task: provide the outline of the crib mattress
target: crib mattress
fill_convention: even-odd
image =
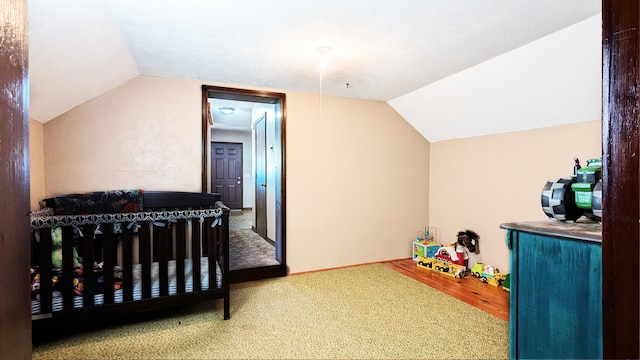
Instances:
[[[133,300],[137,301],[142,299],[141,264],[133,264]],[[159,263],[155,262],[151,264],[151,297],[156,298],[160,296],[159,272]],[[176,260],[170,260],[168,263],[168,268],[169,286],[168,291],[170,296],[177,294],[176,267]],[[203,256],[200,260],[201,287],[203,291],[209,290],[209,285],[208,258]],[[193,291],[193,278],[192,259],[185,259],[185,292],[189,293]],[[52,302],[52,312],[62,311],[62,297],[60,293],[54,292]],[[222,288],[222,273],[219,265],[216,261],[216,278],[215,280],[216,288]],[[32,299],[31,308],[32,315],[40,315],[40,302],[38,298]],[[114,290],[114,303],[123,303],[123,289]],[[94,305],[99,306],[104,304],[104,294],[94,294]],[[83,308],[83,296],[74,296],[74,308]]]

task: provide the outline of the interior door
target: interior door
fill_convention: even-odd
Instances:
[[[233,210],[241,210],[243,206],[242,175],[242,143],[233,143],[211,142],[211,152],[212,156],[211,163],[211,191],[221,194],[224,204]]]
[[[256,231],[262,238],[267,239],[267,170],[266,147],[266,113],[255,122],[255,137],[254,141],[255,145],[255,160],[256,164],[255,179],[255,203]]]

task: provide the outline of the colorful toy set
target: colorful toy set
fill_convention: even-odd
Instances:
[[[467,249],[463,247],[453,247],[449,246],[439,248],[435,255],[435,258],[449,263],[453,263],[458,265],[467,266],[469,257]]]
[[[479,278],[482,282],[487,283],[493,286],[503,286],[504,283],[507,277],[507,274],[500,273],[498,269],[490,265],[481,263],[477,263],[471,268],[471,272],[475,277]]]
[[[505,291],[510,292],[510,274],[506,274],[505,279],[502,286]]]
[[[417,262],[419,257],[430,258],[434,257],[436,252],[440,247],[437,238],[438,233],[438,229],[434,227],[430,227],[426,226],[423,233],[419,231],[413,243],[413,260]]]
[[[500,273],[498,269],[490,265],[482,263],[477,263],[470,269],[468,268],[469,256],[470,253],[477,253],[479,240],[479,235],[473,231],[469,230],[457,232],[457,241],[447,246],[442,246],[435,241],[433,236],[430,235],[428,226],[425,230],[425,238],[421,239],[419,234],[413,244],[413,258],[419,267],[438,272],[445,275],[458,278],[464,278],[469,272],[483,282],[497,287],[501,286],[504,290],[509,291],[509,287],[510,281],[509,274]]]
[[[440,259],[435,258],[419,257],[418,260],[417,266],[438,272],[447,275],[458,278],[462,278],[465,277],[467,269],[466,266],[457,264]]]
[[[476,252],[476,246],[479,239],[478,234],[470,230],[458,232],[457,242],[445,247],[435,243],[426,243],[414,242],[414,260],[417,261],[417,266],[439,272],[453,277],[462,278],[466,276],[469,257],[469,252]],[[425,234],[428,234],[428,228],[425,228]],[[426,235],[425,238],[430,239]]]
[[[413,246],[413,257],[414,261],[418,261],[418,258],[421,257],[433,258],[440,247],[439,244],[430,243],[423,240],[419,241],[414,241]]]

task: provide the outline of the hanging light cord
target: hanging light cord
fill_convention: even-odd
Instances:
[[[317,48],[317,50],[320,54],[320,73],[319,96],[320,96],[319,103],[319,113],[321,119],[322,117],[322,95],[323,78],[324,72],[328,64],[328,54],[331,50],[331,48],[327,46],[322,46]]]
[[[323,76],[323,70],[321,70],[320,73],[320,78],[319,95],[320,99],[319,100],[319,110],[320,118],[322,118],[322,94]]]

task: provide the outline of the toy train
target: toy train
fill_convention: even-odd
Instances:
[[[442,273],[453,277],[460,278],[465,277],[467,270],[466,266],[435,258],[418,257],[417,266],[421,267]]]
[[[499,286],[503,288],[508,291],[509,285],[507,279],[508,274],[501,273],[498,269],[490,265],[481,263],[476,263],[470,270],[472,275],[478,278],[483,282],[497,287]],[[507,287],[503,287],[505,282],[507,282]]]
[[[454,277],[461,278],[465,277],[467,272],[468,254],[466,248],[461,246],[453,247],[443,247],[435,244],[430,251],[431,256],[417,256],[417,265],[421,267],[442,273]]]

